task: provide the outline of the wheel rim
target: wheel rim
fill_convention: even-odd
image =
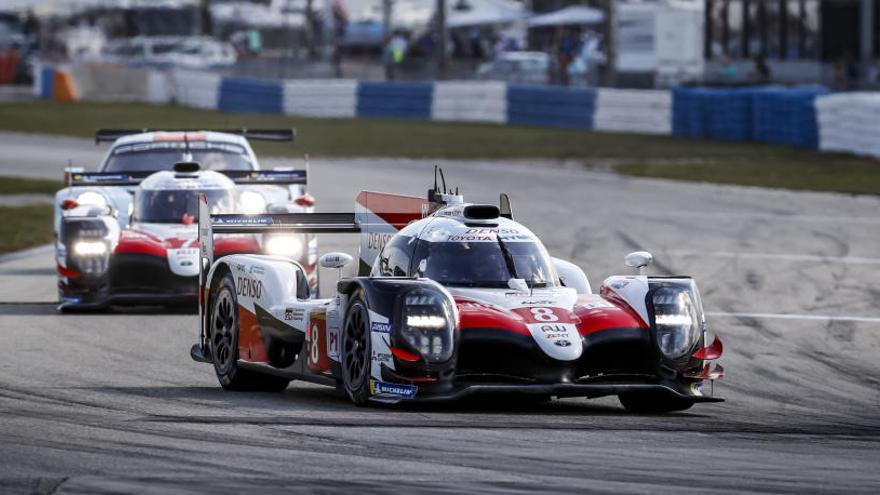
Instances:
[[[352,390],[359,388],[365,379],[367,359],[366,353],[368,332],[366,330],[366,323],[365,312],[362,306],[357,305],[350,311],[344,334],[344,370],[347,380]]]
[[[221,375],[227,374],[232,368],[235,354],[233,333],[235,329],[235,306],[230,291],[224,288],[218,295],[211,314],[211,333],[212,353],[216,370]]]

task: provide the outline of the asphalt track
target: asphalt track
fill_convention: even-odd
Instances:
[[[510,192],[516,217],[542,236],[551,253],[582,265],[596,287],[608,275],[625,272],[622,255],[639,247],[655,253],[654,273],[689,273],[699,280],[712,327],[726,343],[726,379],[715,388],[728,402],[698,406],[687,412],[662,416],[629,416],[614,399],[553,401],[542,405],[500,401],[439,406],[355,408],[326,388],[295,382],[282,394],[224,392],[217,386],[211,367],[191,362],[187,352],[196,335],[195,316],[142,309],[99,315],[56,315],[51,251],[41,248],[0,261],[0,492],[79,493],[158,492],[306,492],[338,490],[451,492],[592,491],[629,493],[880,492],[880,199],[632,179],[580,170],[562,163],[443,163],[450,183],[461,187],[469,200],[495,202],[499,191]],[[357,190],[368,189],[423,194],[429,185],[432,161],[370,159],[318,160],[312,162],[312,190],[322,211],[349,211]],[[99,160],[102,150],[85,141],[0,134],[0,173],[55,177],[69,156],[81,163]],[[322,249],[353,249],[353,238],[323,238]]]

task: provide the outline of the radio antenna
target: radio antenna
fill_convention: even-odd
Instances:
[[[446,194],[447,194],[447,189],[444,172],[443,172],[442,168],[439,168],[440,175],[443,187],[443,193]]]

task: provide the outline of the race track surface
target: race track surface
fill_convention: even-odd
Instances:
[[[0,493],[239,492],[254,490],[305,493],[323,489],[447,493],[455,491],[518,492],[545,490],[582,493],[590,490],[621,493],[880,492],[880,199],[630,179],[548,163],[441,162],[451,185],[461,186],[468,200],[495,203],[499,192],[511,194],[515,216],[542,237],[551,253],[583,266],[596,288],[607,275],[628,273],[621,260],[627,252],[643,248],[655,254],[654,274],[692,274],[700,284],[710,324],[725,342],[727,378],[715,386],[726,403],[701,405],[681,414],[639,417],[625,413],[615,399],[570,399],[533,404],[501,401],[447,405],[356,408],[327,388],[295,382],[282,394],[224,392],[218,387],[210,366],[192,362],[187,353],[198,332],[194,315],[145,308],[105,314],[58,315],[55,310],[52,251],[44,247],[0,261]],[[351,211],[354,195],[363,188],[423,195],[432,182],[432,161],[361,159],[312,161],[312,189],[321,211]],[[86,141],[0,134],[0,173],[56,178],[67,157],[97,163],[104,151]],[[322,249],[354,249],[355,239],[338,236],[322,239]],[[333,273],[322,273],[324,288],[332,282]]]

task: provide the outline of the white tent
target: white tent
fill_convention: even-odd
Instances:
[[[604,15],[601,10],[584,6],[570,6],[557,11],[533,17],[526,22],[529,27],[538,27],[591,24],[601,23],[604,19]]]
[[[523,20],[531,14],[520,3],[509,0],[482,0],[478,2],[474,1],[469,3],[470,9],[458,11],[453,8],[449,11],[447,23],[449,28],[461,28],[484,25],[503,24]]]

